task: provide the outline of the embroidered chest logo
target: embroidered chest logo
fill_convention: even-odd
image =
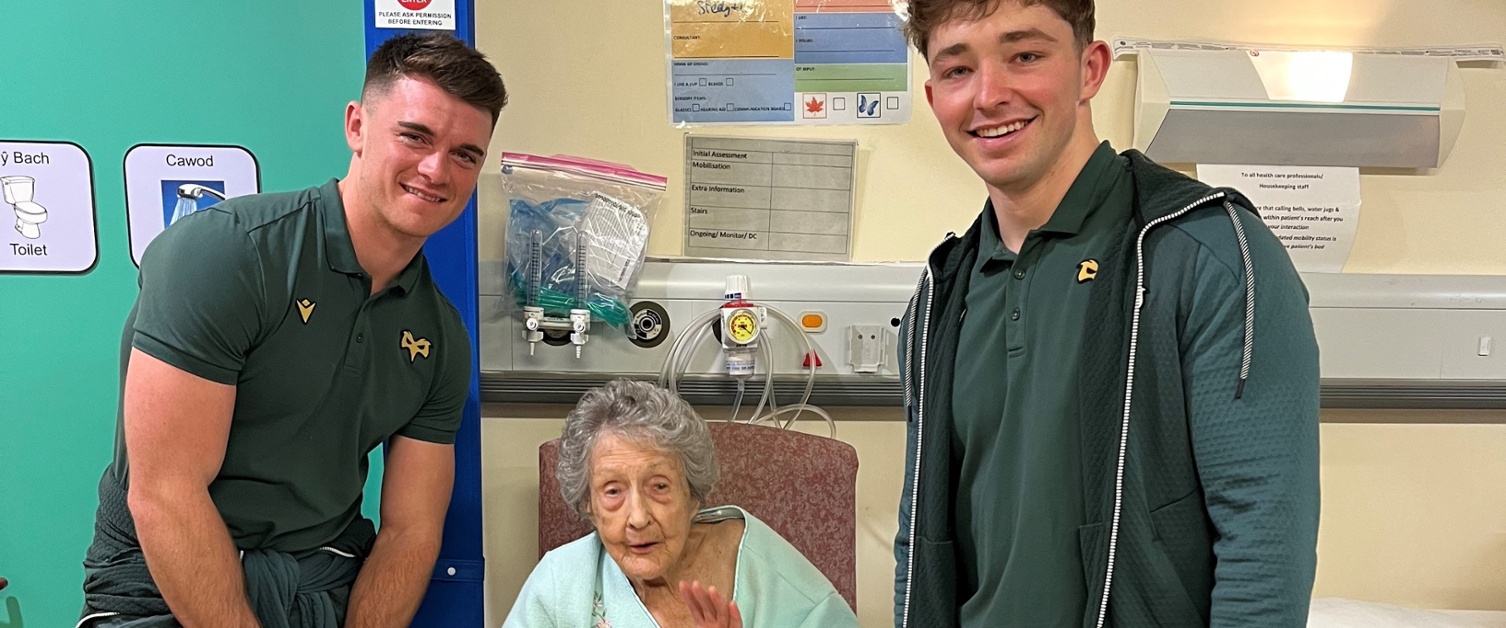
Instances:
[[[405,330],[402,334],[400,346],[408,351],[411,363],[421,356],[426,359],[429,357],[432,344],[429,340],[420,338],[416,340],[410,331]]]
[[[296,302],[295,305],[297,305],[300,317],[305,325],[309,322],[311,316],[316,306],[315,303],[305,298]]]
[[[1088,259],[1079,263],[1076,278],[1077,283],[1081,284],[1095,279],[1099,269],[1099,262],[1092,259]]]

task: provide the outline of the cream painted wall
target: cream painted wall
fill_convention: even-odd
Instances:
[[[1333,411],[1324,416],[1321,469],[1323,497],[1315,597],[1343,597],[1419,607],[1506,610],[1506,465],[1506,412],[1450,412],[1426,418],[1455,424],[1341,423],[1337,421],[1417,421],[1417,413]]]
[[[1423,606],[1506,610],[1506,484],[1506,413],[1327,412],[1322,433],[1324,506],[1316,594]],[[503,202],[494,157],[502,151],[575,154],[622,162],[670,177],[670,187],[656,223],[652,254],[677,255],[683,223],[682,132],[667,123],[661,4],[654,0],[493,0],[478,7],[478,44],[501,68],[513,97],[492,144],[491,172],[481,181],[482,234],[499,234]],[[1428,172],[1366,172],[1362,178],[1364,206],[1348,272],[1506,274],[1506,70],[1469,68],[1462,71],[1469,109],[1460,141],[1444,167]],[[1099,0],[1099,36],[1217,39],[1284,44],[1394,46],[1506,42],[1506,2],[1492,0]],[[809,128],[710,127],[697,132],[737,135],[857,138],[860,148],[854,258],[861,261],[920,259],[946,231],[965,229],[981,205],[982,187],[946,145],[919,89],[912,122],[902,126]],[[483,427],[490,626],[500,623],[536,558],[537,445],[557,435],[564,408],[523,411],[489,407]],[[864,626],[886,626],[890,605],[891,550],[902,463],[903,429],[895,410],[884,416],[863,414],[841,424],[839,434],[859,451],[859,612]],[[1122,148],[1130,144],[1135,63],[1116,62],[1093,111],[1100,135]],[[483,258],[498,258],[501,237],[483,236]],[[916,67],[917,89],[925,75]]]
[[[683,222],[682,131],[667,124],[662,4],[653,0],[544,2],[532,0],[493,0],[478,7],[478,44],[500,67],[513,95],[491,147],[494,156],[502,151],[578,154],[625,163],[670,177],[670,186],[654,229],[653,254],[679,254]],[[1497,241],[1506,231],[1506,212],[1499,209],[1506,184],[1506,116],[1490,114],[1506,109],[1506,71],[1468,67],[1463,74],[1469,108],[1460,141],[1444,167],[1427,174],[1367,174],[1363,179],[1364,209],[1348,272],[1471,274],[1506,272],[1506,249]],[[1099,37],[1121,34],[1154,38],[1214,38],[1283,44],[1397,46],[1506,41],[1506,4],[1497,0],[1101,0],[1099,4]],[[947,231],[965,229],[982,205],[982,186],[946,145],[919,89],[926,74],[914,68],[917,107],[909,125],[875,127],[701,127],[697,132],[739,135],[856,138],[860,144],[854,259],[862,261],[919,260]],[[1099,135],[1124,148],[1131,142],[1135,62],[1117,61],[1094,107]],[[494,167],[481,186],[482,207],[502,207],[499,178]],[[500,237],[485,242],[500,247]]]
[[[1468,111],[1458,144],[1441,169],[1421,173],[1363,172],[1361,187],[1363,203],[1356,242],[1345,272],[1427,274],[1506,274],[1506,248],[1500,245],[1506,233],[1506,213],[1500,210],[1506,186],[1506,94],[1506,72],[1500,69],[1466,68],[1462,70]],[[1257,3],[1228,0],[1099,0],[1100,38],[1118,34],[1157,39],[1204,39],[1314,46],[1417,46],[1506,41],[1506,2],[1489,0],[1268,0]],[[1102,136],[1119,146],[1129,146],[1132,132],[1135,62],[1117,61],[1095,107],[1095,120]]]

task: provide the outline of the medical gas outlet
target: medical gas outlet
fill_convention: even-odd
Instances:
[[[523,321],[523,338],[529,345],[529,356],[535,355],[536,344],[541,341],[556,346],[574,345],[576,359],[581,358],[583,347],[589,342],[592,314],[588,305],[591,293],[590,284],[586,277],[587,259],[587,247],[585,237],[578,240],[574,253],[572,271],[574,278],[574,289],[568,319],[551,318],[546,316],[541,299],[544,266],[543,237],[542,232],[534,231],[528,243],[527,265],[525,270],[527,303],[522,307]]]
[[[523,307],[524,319],[524,326],[523,337],[529,344],[529,356],[535,355],[536,344],[544,339],[544,310],[540,307],[531,305]]]
[[[576,359],[581,357],[582,347],[589,341],[589,332],[591,321],[591,314],[589,309],[570,309],[570,322],[571,328],[570,339],[575,348]]]
[[[725,356],[726,370],[730,376],[744,378],[752,376],[755,372],[757,344],[764,323],[765,315],[763,308],[745,300],[749,279],[744,275],[728,276],[724,293],[726,302],[721,309],[721,339]]]

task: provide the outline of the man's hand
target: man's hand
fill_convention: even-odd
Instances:
[[[742,628],[743,624],[740,612],[735,602],[723,599],[714,587],[703,588],[698,580],[689,584],[681,580],[679,587],[682,599],[690,610],[696,628]]]

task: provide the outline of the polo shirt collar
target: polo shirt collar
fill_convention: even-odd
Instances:
[[[1103,203],[1112,189],[1115,178],[1123,172],[1123,167],[1108,141],[1103,141],[1090,157],[1047,222],[1034,232],[1071,237],[1080,233],[1087,218]],[[980,240],[980,253],[974,266],[974,273],[984,272],[998,265],[1016,262],[1019,253],[1008,250],[1002,242],[997,218],[990,198],[983,207]]]
[[[332,179],[319,188],[315,199],[322,223],[326,263],[331,270],[349,275],[366,275],[365,271],[358,261],[348,229],[345,210],[338,186],[339,179]],[[403,294],[411,293],[426,270],[426,260],[421,250],[387,287],[401,289]]]
[[[316,201],[323,227],[324,250],[327,264],[331,270],[347,274],[358,275],[365,273],[358,260],[349,234],[345,216],[345,209],[341,198],[337,179],[332,179],[318,189]]]
[[[998,264],[1012,263],[1017,257],[1016,253],[1007,249],[1001,240],[998,220],[991,200],[986,200],[981,217],[979,248],[980,253],[975,262],[973,269],[975,273],[980,273]]]
[[[1104,201],[1113,187],[1114,180],[1124,170],[1108,141],[1103,141],[1090,157],[1052,215],[1039,231],[1071,236],[1079,234],[1085,221]]]
[[[389,285],[388,289],[400,289],[403,295],[412,293],[420,278],[427,273],[426,258],[421,249],[403,270],[393,280]]]

